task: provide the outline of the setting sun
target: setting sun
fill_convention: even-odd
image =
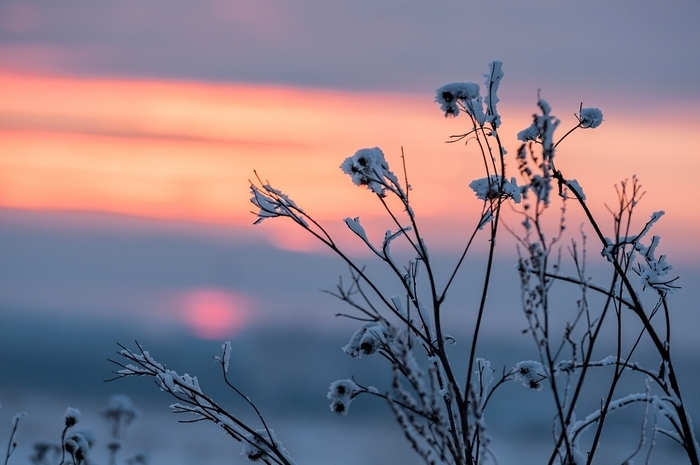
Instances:
[[[212,288],[204,288],[186,291],[179,295],[178,301],[175,305],[181,308],[181,320],[196,336],[205,339],[220,339],[230,337],[243,328],[249,317],[249,304],[245,298],[229,291]]]

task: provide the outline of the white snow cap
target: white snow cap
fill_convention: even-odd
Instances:
[[[370,322],[363,325],[361,329],[355,332],[351,338],[350,342],[342,348],[345,353],[353,357],[360,357],[363,355],[371,355],[375,353],[384,345],[388,343],[392,336],[390,328],[379,322]]]
[[[465,101],[479,98],[480,89],[479,85],[471,82],[456,82],[441,86],[436,92],[435,102],[440,104],[441,109],[445,112],[445,117],[458,115],[460,110],[458,105],[458,101]]]
[[[586,128],[596,128],[601,125],[603,119],[603,115],[601,110],[593,107],[587,108],[581,108],[579,116],[579,120],[581,127]]]
[[[480,200],[495,199],[501,197],[512,198],[516,204],[521,202],[521,192],[514,177],[509,181],[503,178],[499,175],[492,175],[487,178],[482,178],[472,181],[469,186]]]
[[[354,155],[344,160],[340,167],[343,172],[351,176],[353,183],[359,186],[365,185],[371,190],[379,195],[383,195],[385,189],[382,184],[384,183],[383,179],[389,172],[389,167],[387,162],[381,149],[376,147],[372,148],[359,149]]]
[[[515,374],[516,378],[522,381],[524,386],[525,386],[538,391],[542,389],[542,381],[548,377],[546,368],[539,362],[530,360],[528,361],[522,361],[516,364],[515,369]]]
[[[348,413],[349,406],[356,394],[362,390],[355,382],[350,379],[345,379],[341,380],[337,380],[331,384],[327,396],[331,401],[330,407],[331,411],[344,415]]]
[[[76,408],[68,407],[64,416],[65,421],[65,425],[68,427],[73,426],[79,422],[81,415],[80,410]]]

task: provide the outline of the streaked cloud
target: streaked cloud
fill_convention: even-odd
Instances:
[[[240,225],[252,223],[247,181],[255,176],[254,170],[293,198],[317,218],[342,229],[342,217],[362,215],[365,224],[383,234],[382,210],[369,193],[353,185],[338,168],[343,159],[363,147],[381,146],[397,174],[401,172],[401,147],[404,151],[416,209],[421,215],[454,225],[449,228],[435,226],[444,239],[467,226],[456,226],[460,221],[473,222],[479,206],[466,184],[482,174],[476,145],[444,144],[450,135],[464,132],[462,119],[443,119],[430,94],[422,95],[317,90],[242,84],[213,84],[154,80],[92,79],[5,73],[0,73],[0,163],[2,175],[1,206],[13,208],[100,211],[162,219]],[[575,132],[561,148],[557,166],[579,180],[596,210],[606,215],[603,205],[614,200],[613,185],[636,173],[648,191],[649,211],[665,208],[669,214],[662,223],[685,224],[685,229],[673,228],[675,234],[700,229],[698,203],[677,201],[694,198],[694,175],[700,165],[691,148],[700,146],[700,137],[695,130],[700,121],[692,105],[656,106],[654,112],[638,113],[601,104],[606,120],[599,129]],[[501,134],[513,155],[518,145],[514,134],[527,125],[534,108],[510,105],[506,99],[501,103],[504,125]],[[267,223],[259,229],[284,247],[307,249],[312,246],[304,233],[292,234],[282,225]],[[657,137],[661,114],[674,114],[674,129],[682,138]],[[557,100],[549,100],[563,120],[562,128],[575,125],[576,104],[567,110]],[[507,74],[502,87],[509,85]]]

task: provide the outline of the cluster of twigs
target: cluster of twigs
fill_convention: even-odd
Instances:
[[[251,183],[252,201],[257,208],[257,222],[285,216],[331,250],[350,268],[350,281],[330,292],[354,310],[346,315],[362,324],[343,350],[352,357],[379,355],[389,363],[393,381],[383,390],[349,379],[335,381],[330,389],[331,410],[346,415],[351,402],[361,394],[384,398],[411,446],[427,464],[474,465],[494,458],[484,412],[498,387],[517,379],[530,389],[550,391],[554,408],[553,445],[548,464],[592,464],[609,414],[631,404],[644,404],[643,432],[652,417],[651,437],[644,437],[630,458],[640,453],[642,444],[648,443],[647,460],[659,433],[674,440],[684,449],[691,464],[698,465],[698,447],[681,393],[670,352],[668,294],[678,287],[664,256],[656,257],[657,236],[644,245],[648,231],[663,212],[657,212],[640,232],[632,235],[632,217],[642,193],[636,178],[618,187],[618,205],[610,210],[615,221],[611,239],[603,234],[599,220],[591,213],[581,186],[556,168],[555,151],[572,131],[597,128],[602,122],[602,112],[596,108],[579,108],[576,125],[558,140],[554,135],[560,121],[552,115],[549,105],[540,98],[531,126],[517,134],[522,143],[516,159],[521,185],[506,176],[506,150],[501,141],[497,91],[503,75],[500,61],[490,64],[483,96],[475,83],[452,83],[439,88],[435,99],[447,117],[465,114],[469,130],[451,140],[468,140],[476,146],[483,160],[484,176],[468,185],[482,202],[479,218],[468,233],[445,280],[440,281],[421,231],[421,224],[412,207],[403,154],[403,180],[392,172],[380,148],[363,149],[344,161],[341,168],[359,186],[366,187],[383,207],[392,225],[379,244],[371,240],[358,218],[345,218],[345,223],[396,280],[398,292],[387,293],[331,236],[329,232],[285,194],[259,178]],[[489,361],[477,356],[493,273],[497,238],[502,233],[504,205],[518,213],[522,220],[523,232],[508,228],[519,240],[518,266],[524,315],[540,359],[520,361],[497,376]],[[173,412],[194,414],[192,421],[213,421],[243,445],[246,457],[268,463],[293,464],[254,404],[226,378],[230,346],[225,345],[221,363],[225,382],[254,409],[262,428],[253,428],[202,392],[196,378],[166,369],[137,344],[136,352],[124,348],[119,354],[130,362],[117,371],[118,377],[145,376],[155,378],[160,388],[177,399]],[[453,340],[444,329],[445,304],[479,236],[488,245],[483,265],[484,279],[476,300],[460,309],[471,317],[467,366],[455,366],[447,354]],[[580,208],[599,242],[612,273],[608,285],[593,283],[586,271],[587,238],[563,248],[566,198]],[[572,286],[579,291],[575,314],[562,329],[552,322],[551,292],[555,283]],[[577,420],[583,392],[597,388],[590,383],[590,371],[609,366],[614,374],[600,392],[601,407]],[[642,392],[618,396],[619,382],[629,372],[647,378]],[[602,332],[611,326],[618,339],[614,355],[595,359]],[[562,198],[561,221],[554,234],[547,233],[544,218],[556,196]],[[658,357],[658,370],[647,369],[632,359],[642,345],[649,343]],[[405,241],[414,257],[402,265],[391,255],[392,242]],[[622,323],[632,316],[642,327],[628,344]],[[561,263],[567,249],[576,273],[563,274]],[[653,306],[646,308],[640,294],[645,289],[656,297]],[[603,304],[592,308],[589,297],[593,293],[603,296]],[[582,432],[595,426],[594,439],[584,442]],[[642,286],[634,286],[632,278],[642,278]]]

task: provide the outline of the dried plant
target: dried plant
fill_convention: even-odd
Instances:
[[[317,239],[348,266],[350,278],[329,292],[353,309],[344,316],[357,320],[360,326],[343,349],[350,357],[377,356],[384,358],[392,375],[390,384],[379,389],[352,378],[332,382],[328,395],[332,412],[347,415],[352,400],[365,395],[383,398],[412,448],[428,464],[473,465],[495,460],[485,413],[498,388],[513,380],[551,397],[554,414],[548,464],[594,464],[608,417],[632,403],[645,406],[639,442],[631,447],[627,464],[636,456],[648,461],[660,434],[678,443],[692,465],[699,465],[699,450],[680,388],[670,350],[670,313],[666,296],[679,288],[664,255],[658,255],[659,237],[648,235],[663,212],[656,212],[638,232],[632,222],[643,190],[635,177],[617,187],[617,204],[609,209],[613,219],[612,231],[604,234],[605,226],[591,211],[580,182],[557,169],[556,153],[560,144],[574,131],[596,129],[604,120],[600,109],[579,107],[576,124],[559,139],[555,133],[560,123],[545,100],[538,97],[538,110],[529,126],[517,135],[520,145],[510,167],[501,135],[497,93],[503,74],[500,61],[489,65],[484,93],[476,83],[452,83],[438,88],[435,99],[446,117],[464,116],[466,132],[451,137],[451,142],[466,141],[476,147],[483,160],[483,175],[468,185],[482,204],[478,219],[466,235],[448,271],[439,273],[421,231],[423,225],[412,207],[404,157],[402,176],[393,173],[381,148],[364,148],[342,162],[341,168],[356,185],[366,188],[382,207],[392,225],[380,241],[372,240],[357,217],[344,219],[346,225],[394,279],[397,291],[387,292],[326,228],[279,189],[257,177],[250,185],[257,223],[273,218],[286,218]],[[221,363],[224,380],[255,411],[259,426],[247,425],[238,413],[228,412],[201,390],[196,377],[176,373],[155,360],[137,342],[137,350],[123,348],[116,377],[150,377],[178,402],[172,406],[174,413],[194,415],[187,422],[210,421],[219,425],[234,439],[242,443],[244,454],[249,460],[281,464],[294,464],[253,402],[228,381],[227,370],[231,347],[225,343]],[[487,296],[491,290],[497,238],[504,234],[513,234],[518,241],[517,260],[524,317],[538,360],[515,361],[511,367],[497,371],[476,350],[485,335],[481,325],[488,312]],[[459,279],[458,272],[466,266],[483,268],[484,283],[474,301],[458,306],[471,320],[469,328],[445,328],[446,303]],[[598,283],[586,273],[587,250],[600,248],[610,271],[607,284]],[[552,290],[555,284],[572,287],[576,310],[569,318],[553,311]],[[581,210],[586,220],[579,237],[564,245],[567,207]],[[448,356],[453,339],[450,332],[468,331],[466,366],[458,366]],[[611,356],[597,357],[603,332],[617,335],[615,350]],[[402,264],[392,256],[392,245],[400,240],[410,249],[412,258]],[[655,369],[643,366],[634,359],[643,346],[655,351]],[[618,393],[622,378],[637,376],[638,392]],[[599,409],[583,412],[581,402],[584,394],[602,399]],[[606,382],[592,381],[591,372],[609,369],[613,373]],[[488,245],[484,259],[471,255],[477,239]],[[552,232],[544,218],[553,211],[561,218]],[[505,211],[521,219],[519,227],[505,225]],[[623,328],[632,318],[640,329],[631,337]],[[591,228],[598,246],[590,245],[586,231]],[[574,272],[562,271],[567,256]],[[507,289],[515,289],[518,284],[498,282]],[[602,297],[600,304],[592,302],[591,294]],[[592,427],[593,438],[582,435]]]

